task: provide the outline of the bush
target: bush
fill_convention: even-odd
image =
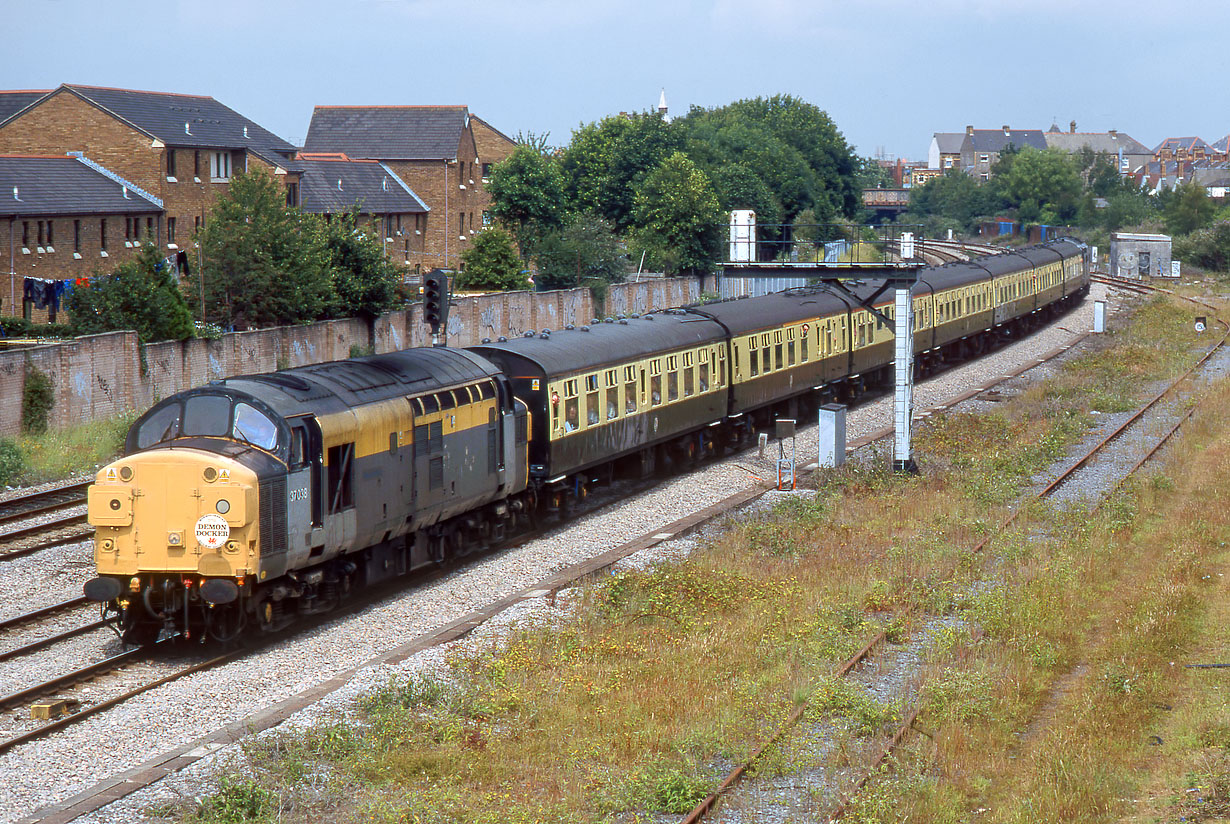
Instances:
[[[20,317],[0,316],[0,337],[23,338],[31,337],[46,338],[70,338],[74,336],[71,331],[69,326],[65,324],[37,324]]]
[[[15,481],[24,468],[24,461],[21,451],[15,442],[6,438],[0,438],[0,485],[8,485]]]
[[[1186,237],[1176,240],[1174,246],[1174,257],[1188,264],[1192,264],[1213,271],[1230,272],[1230,220],[1221,220],[1210,227],[1199,230]]]
[[[22,431],[29,433],[41,433],[47,430],[49,414],[54,404],[54,387],[50,377],[33,366],[28,366],[23,389],[22,408]]]

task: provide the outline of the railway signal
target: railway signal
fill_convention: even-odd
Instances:
[[[447,274],[437,269],[429,273],[424,277],[423,284],[424,293],[423,302],[423,320],[432,327],[432,346],[439,346],[439,329],[446,324],[447,320],[449,304],[448,283]]]

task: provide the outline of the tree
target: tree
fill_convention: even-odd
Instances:
[[[457,289],[503,291],[529,288],[529,284],[522,260],[518,255],[511,234],[497,227],[491,227],[474,236],[469,247],[462,254],[463,269],[456,279]]]
[[[324,240],[332,275],[331,298],[327,311],[329,317],[376,316],[392,307],[401,276],[398,268],[386,258],[382,244],[373,236],[359,227],[359,218],[357,209],[319,224]]]
[[[562,225],[564,210],[563,180],[557,162],[534,148],[522,145],[516,148],[510,156],[493,167],[486,188],[492,199],[491,213],[513,232],[523,255],[530,254],[536,240],[546,231]]]
[[[755,213],[758,225],[782,223],[782,206],[771,189],[752,169],[740,162],[721,166],[708,173],[723,214],[736,210],[752,209]]]
[[[929,181],[921,187],[913,188],[907,221],[918,223],[929,217],[939,217],[955,222],[965,231],[971,231],[975,228],[979,218],[991,216],[1003,206],[995,189],[961,170],[951,170],[945,174]]]
[[[1208,196],[1206,190],[1197,183],[1181,183],[1167,200],[1163,215],[1166,228],[1173,235],[1187,234],[1208,225],[1217,211],[1217,207]]]
[[[572,141],[561,158],[567,200],[571,211],[588,211],[605,217],[621,231],[631,224],[636,190],[645,177],[667,157],[683,147],[682,135],[658,113],[642,113],[634,115],[606,117],[598,123],[584,126],[574,132]]]
[[[1074,220],[1078,213],[1083,186],[1076,165],[1069,155],[1059,150],[1041,150],[1027,146],[1018,151],[1001,153],[1000,159],[994,170],[993,184],[1009,207],[1017,209],[1018,216],[1024,221],[1035,221],[1047,224],[1058,224]]]
[[[1219,220],[1207,228],[1199,229],[1187,236],[1176,241],[1174,247],[1174,257],[1183,261],[1206,269],[1225,273],[1230,271],[1230,220]]]
[[[287,207],[284,194],[268,172],[257,170],[233,176],[226,192],[217,199],[201,237],[203,265],[188,296],[205,319],[232,328],[309,322],[325,315],[333,297],[331,255],[315,217]]]
[[[708,179],[684,153],[676,151],[646,177],[636,193],[634,215],[637,226],[636,237],[640,246],[654,256],[655,261],[666,271],[675,273],[685,271],[710,271],[719,254],[720,228],[724,223],[717,198]]]
[[[65,308],[69,314],[74,333],[89,334],[118,330],[134,329],[143,343],[167,340],[182,340],[193,336],[193,321],[187,302],[177,286],[176,277],[171,267],[152,244],[147,243],[140,250],[136,258],[119,265],[112,274],[92,278],[89,286],[75,289],[65,298]]]
[[[558,289],[574,287],[589,281],[608,283],[622,280],[629,268],[626,254],[610,223],[601,217],[587,213],[572,216],[563,228],[550,232],[542,238],[535,251],[535,260],[539,273],[537,284],[543,289]]]

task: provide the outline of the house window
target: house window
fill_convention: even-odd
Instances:
[[[167,175],[169,178],[173,178],[177,177],[176,162],[176,151],[173,149],[167,149]]]
[[[988,180],[989,178],[989,174],[984,172],[980,174],[980,179],[983,180]]]
[[[74,220],[74,252],[80,252],[80,220]]]
[[[193,165],[194,171],[194,177],[199,183],[200,173],[200,150],[194,152],[194,161]]]
[[[176,242],[176,218],[172,217],[167,217],[166,221],[167,235],[167,239],[168,243],[172,244]]]
[[[295,207],[299,206],[298,183],[286,183],[286,204],[290,207]]]
[[[132,218],[132,239],[134,243],[138,243],[140,238],[140,218]]]
[[[22,221],[22,248],[29,248],[29,225],[28,221]]]
[[[490,172],[493,164],[489,163],[481,163],[481,173],[483,182],[487,182],[490,176]]]
[[[458,233],[463,232],[465,228],[465,213],[461,211],[458,215]]]
[[[37,245],[40,247],[44,246],[44,222],[40,219],[37,223]]]
[[[105,218],[100,220],[100,249],[105,252],[107,248],[107,222]]]
[[[953,158],[949,157],[944,159],[943,166],[946,169],[950,169],[953,164]]]
[[[54,246],[53,227],[53,221],[49,220],[47,223],[46,234],[46,244],[49,248]]]
[[[228,180],[231,175],[231,158],[229,152],[215,152],[211,154],[211,165],[210,172],[212,180]]]
[[[153,241],[155,237],[154,228],[154,219],[150,217],[146,219],[146,234],[149,239]]]
[[[989,163],[989,154],[982,153],[984,154],[979,154],[979,163]]]

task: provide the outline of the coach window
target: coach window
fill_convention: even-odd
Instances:
[[[595,374],[586,376],[586,383],[587,393],[586,397],[587,417],[587,425],[593,425],[598,423],[600,418],[599,403],[599,383],[598,376]]]
[[[702,393],[707,391],[709,387],[709,363],[707,357],[707,351],[701,351],[701,357],[702,359],[697,367],[697,376],[699,391]]]
[[[662,400],[662,392],[661,363],[660,359],[655,359],[650,362],[650,399],[651,405],[655,406],[661,404]]]
[[[801,362],[806,363],[809,359],[809,335],[805,333],[800,337],[800,352]]]

